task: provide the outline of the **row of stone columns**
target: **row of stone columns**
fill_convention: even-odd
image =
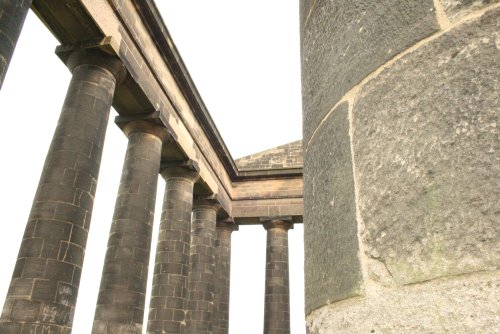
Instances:
[[[78,291],[107,122],[116,85],[124,78],[125,69],[118,59],[94,49],[74,51],[66,61],[73,75],[35,197],[0,322],[0,333],[70,332]],[[128,138],[128,145],[109,238],[92,333],[141,333],[143,320],[158,174],[160,169],[162,143],[168,135],[164,127],[150,121],[136,120],[121,126]],[[158,243],[148,333],[212,332],[211,319],[214,305],[213,278],[215,262],[216,224],[218,205],[214,200],[200,199],[193,208],[193,189],[198,176],[194,170],[183,166],[168,166],[161,169],[166,181],[165,198]],[[222,303],[228,304],[228,299],[218,297]],[[229,263],[223,263],[222,267],[229,268]]]
[[[129,140],[107,248],[92,333],[141,333],[143,320],[158,174],[159,170],[166,181],[165,195],[156,254],[147,333],[228,333],[231,232],[237,228],[231,219],[217,222],[218,202],[209,198],[194,199],[194,185],[199,177],[193,167],[175,164],[160,167],[162,145],[168,134],[164,127],[151,121],[137,120],[121,125]],[[23,238],[11,283],[0,319],[0,332],[7,334],[44,333],[70,334],[75,309],[106,129],[115,88],[126,76],[125,68],[119,59],[95,48],[72,51],[65,61],[73,74],[56,130],[49,150]],[[287,230],[292,224],[273,220],[265,225],[268,231],[266,268],[265,333],[289,333],[288,268]],[[0,87],[31,1],[1,3],[0,32],[11,31],[9,44],[0,43]]]

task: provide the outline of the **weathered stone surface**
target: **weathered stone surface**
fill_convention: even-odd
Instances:
[[[230,275],[231,253],[231,235],[233,231],[239,229],[232,219],[231,220],[217,222],[217,238],[215,248],[214,289],[214,301],[212,321],[213,327],[213,334],[228,334],[229,330],[229,312],[230,290]]]
[[[304,185],[304,208],[305,278],[306,314],[316,308],[328,303],[344,299],[359,294],[361,271],[358,256],[358,244],[355,208],[354,187],[349,134],[348,106],[346,102],[339,106],[319,129],[318,134],[310,144],[305,156]]]
[[[290,221],[272,220],[264,223],[264,227],[267,231],[266,246],[266,267],[265,290],[264,317],[264,333],[281,334],[290,334],[290,305],[289,272],[288,239],[288,230],[294,226]]]
[[[341,304],[333,304],[314,311],[307,319],[308,334],[324,334],[337,333],[341,334],[364,333],[392,334],[411,333],[458,333],[465,334],[488,333],[500,333],[498,326],[498,319],[500,315],[500,300],[497,295],[500,288],[500,276],[498,272],[495,274],[449,280],[441,280],[419,285],[413,285],[399,289],[390,289],[376,288],[365,298],[357,298]]]
[[[300,8],[299,6],[300,21],[303,27],[305,20],[306,20],[309,13],[312,5],[315,1],[311,0],[301,0],[300,2],[299,0]]]
[[[191,224],[191,219],[193,200],[193,186],[199,175],[191,170],[177,167],[172,167],[161,170],[166,182],[165,192],[156,253],[148,323],[148,333],[185,333],[185,314],[188,304],[188,297],[187,283],[189,267]]]
[[[92,334],[121,333],[142,333],[142,328],[148,273],[156,194],[162,144],[162,138],[152,134],[156,125],[149,131],[141,129],[128,134],[128,145],[110,233],[93,326]]]
[[[1,89],[6,72],[12,56],[23,25],[31,4],[32,0],[16,1],[5,1],[0,1],[0,87]]]
[[[498,221],[500,190],[500,151],[499,128],[500,55],[498,43],[500,35],[500,9],[450,31],[401,59],[366,85],[355,104],[353,114],[353,140],[356,180],[359,190],[358,204],[365,228],[363,237],[368,256],[382,261],[397,282],[404,285],[440,277],[496,268],[500,265],[500,225]]]
[[[299,197],[293,197],[289,198],[268,199],[244,200],[233,201],[233,206],[232,215],[239,224],[261,224],[260,218],[263,217],[288,216],[293,216],[294,218],[303,216],[303,199]]]
[[[342,96],[371,72],[404,49],[438,30],[434,7],[432,0],[416,0],[402,1],[396,0],[370,1],[366,0],[352,1],[317,0],[306,25],[302,27],[302,80],[304,139],[306,144],[324,116],[332,109]]]
[[[195,202],[193,209],[191,231],[191,244],[189,266],[188,288],[189,298],[188,309],[186,317],[186,331],[193,334],[212,333],[212,319],[214,296],[214,276],[213,276],[215,264],[215,243],[217,238],[216,225],[216,221],[217,211],[219,207],[217,203],[210,201],[200,200]]]
[[[454,21],[474,11],[482,8],[491,4],[498,3],[500,0],[440,0],[443,6],[446,13],[451,21]]]
[[[302,140],[299,140],[283,145],[261,152],[260,152],[235,160],[236,165],[240,171],[251,170],[265,170],[270,169],[293,168],[302,168],[303,164],[303,157]]]
[[[17,328],[14,324],[23,324],[22,333],[34,332],[38,328],[48,327],[48,331],[56,333],[69,332],[71,328],[79,285],[85,249],[92,211],[108,118],[117,80],[112,73],[98,66],[83,64],[75,68],[52,142],[48,152],[25,232],[9,290],[0,321],[0,333]]]

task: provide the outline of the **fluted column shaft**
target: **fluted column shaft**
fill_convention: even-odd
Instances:
[[[267,232],[266,262],[265,297],[264,320],[264,334],[290,334],[290,314],[289,291],[289,270],[288,247],[288,229],[294,227],[292,223],[279,220],[272,220],[263,224]]]
[[[187,316],[187,333],[192,334],[212,333],[212,317],[214,296],[213,289],[213,277],[215,262],[215,256],[214,249],[217,236],[216,231],[216,221],[217,211],[219,207],[215,202],[207,201],[200,201],[195,204],[193,212],[191,243],[190,269],[188,282],[189,300],[189,304]]]
[[[77,58],[84,62],[73,67],[73,74],[59,120],[45,163],[26,228],[9,290],[0,321],[0,333],[35,333],[43,328],[46,332],[61,333],[69,333],[71,329],[87,239],[108,118],[117,80],[120,76],[109,71],[115,64],[117,69],[123,69],[117,60],[106,55],[100,55],[97,51],[88,59],[83,51]],[[92,63],[85,63],[86,59]]]
[[[189,266],[191,223],[191,218],[193,203],[193,188],[198,177],[197,173],[187,168],[175,167],[170,167],[162,170],[162,175],[166,181],[164,201],[157,246],[152,291],[149,314],[148,333],[184,333],[186,312],[188,301],[187,285]]]
[[[129,140],[126,154],[110,232],[92,333],[96,334],[113,333],[142,333],[142,329],[153,224],[157,184],[159,171],[162,145],[164,134],[160,126],[141,122],[133,122],[125,128]]]
[[[231,233],[239,228],[233,221],[226,220],[224,221],[217,222],[217,236],[215,248],[215,258],[214,283],[214,305],[212,319],[214,334],[227,334],[229,330],[229,311],[230,289],[230,272],[231,250]]]
[[[0,88],[1,88],[9,65],[16,45],[31,4],[32,0],[4,0],[0,2]]]

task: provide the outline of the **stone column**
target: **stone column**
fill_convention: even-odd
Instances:
[[[126,124],[123,129],[129,140],[122,173],[108,244],[92,333],[96,334],[113,333],[142,333],[142,328],[153,223],[157,184],[160,165],[162,143],[167,134],[166,129],[159,125],[144,121],[136,121]]]
[[[189,304],[187,316],[187,332],[191,334],[202,333],[212,333],[212,317],[214,297],[213,288],[213,277],[215,262],[214,250],[216,238],[216,220],[217,212],[220,206],[215,200],[197,200],[194,207],[193,212],[191,244],[190,268],[188,284],[189,298]]]
[[[264,323],[264,334],[290,334],[290,314],[289,291],[289,273],[288,250],[288,230],[293,228],[293,224],[288,221],[276,219],[265,222],[263,227],[267,230],[266,263],[265,296]]]
[[[193,187],[199,177],[198,173],[190,166],[170,166],[162,169],[161,173],[166,182],[164,201],[157,247],[148,325],[148,333],[185,333],[187,301],[188,296],[187,287],[189,264],[190,246],[191,220],[193,201]]]
[[[46,333],[70,333],[74,310],[76,302],[90,221],[108,118],[116,83],[124,77],[124,67],[117,59],[95,50],[76,52],[69,57],[68,62],[73,74],[59,120],[45,163],[28,221],[0,322],[0,333],[37,333],[43,329]]]
[[[229,329],[229,310],[230,288],[230,272],[231,250],[231,236],[232,232],[238,230],[238,225],[235,224],[233,219],[227,219],[222,221],[217,221],[217,237],[215,247],[215,259],[214,282],[214,306],[212,320],[214,334],[227,334]]]
[[[0,81],[0,88],[1,88],[11,59],[29,9],[31,5],[32,0],[4,0],[0,2]]]
[[[499,49],[500,1],[433,0],[381,1],[301,1],[301,37],[304,169],[304,237],[305,311],[309,333],[400,333],[406,327],[414,333],[488,333],[498,328],[499,244],[499,158],[500,72]]]

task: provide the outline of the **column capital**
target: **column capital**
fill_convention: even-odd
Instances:
[[[171,138],[170,134],[168,130],[158,116],[159,113],[155,111],[156,112],[145,113],[132,116],[119,116],[115,117],[115,123],[119,126],[128,138],[130,134],[136,132],[140,132],[150,134],[160,138],[162,142],[168,141],[169,138]]]
[[[217,221],[216,225],[217,229],[220,229],[227,230],[230,232],[237,231],[239,230],[239,226],[235,223],[234,219],[230,217],[229,217]]]
[[[191,180],[196,183],[200,177],[198,164],[194,161],[189,159],[190,160],[178,161],[162,161],[160,168],[160,173],[166,181],[169,178],[182,178]]]
[[[292,229],[293,229],[293,224],[292,217],[267,217],[265,218],[260,218],[260,221],[263,223],[263,227],[267,230],[273,228],[279,228],[287,230]]]
[[[222,207],[217,198],[217,194],[213,194],[211,195],[195,196],[194,199],[193,206],[193,210],[195,210],[199,208],[211,208],[218,212]]]
[[[127,75],[127,71],[125,66],[120,59],[116,56],[112,46],[113,41],[111,37],[106,37],[99,40],[92,40],[76,44],[64,45],[58,46],[55,51],[59,58],[64,62],[71,72],[77,67],[81,65],[93,65],[101,67],[111,72],[115,78],[117,85],[124,81]]]

